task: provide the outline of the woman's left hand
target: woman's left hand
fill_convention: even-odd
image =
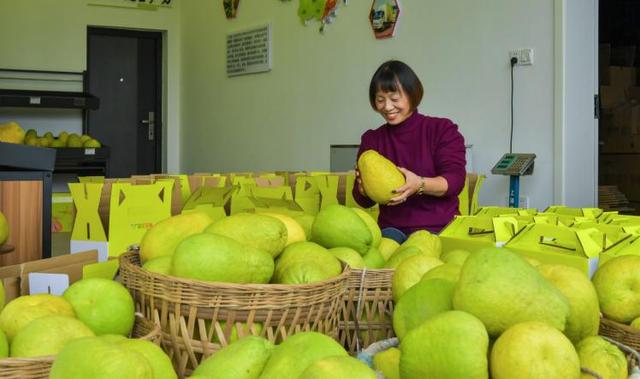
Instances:
[[[389,203],[386,204],[391,206],[400,204],[405,202],[408,197],[416,193],[419,189],[422,183],[422,178],[409,170],[398,166],[399,172],[400,170],[405,177],[405,184],[394,191],[398,196],[391,198]]]

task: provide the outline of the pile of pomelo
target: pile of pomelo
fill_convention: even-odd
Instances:
[[[117,282],[105,279],[93,278],[78,281],[69,287],[62,296],[43,294],[21,296],[8,302],[0,313],[0,358],[29,358],[56,356],[49,377],[70,379],[83,378],[177,378],[168,356],[156,345],[149,341],[128,338],[133,328],[135,319],[133,299],[126,288]]]
[[[440,240],[427,232],[417,234],[400,247],[393,240],[382,238],[380,230],[373,218],[360,209],[334,204],[323,209],[315,216],[279,213],[238,213],[213,222],[205,213],[194,212],[171,217],[153,226],[144,236],[140,245],[140,256],[144,268],[150,271],[178,277],[217,282],[301,284],[317,282],[338,276],[343,270],[342,262],[353,268],[395,268],[399,262],[398,257],[411,256],[423,251],[431,255],[440,255]]]

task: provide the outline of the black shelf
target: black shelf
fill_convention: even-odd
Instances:
[[[99,99],[91,94],[82,92],[43,91],[39,90],[26,90],[0,89],[0,106],[7,107],[24,107],[47,108],[55,108],[88,109],[95,110],[99,108]]]

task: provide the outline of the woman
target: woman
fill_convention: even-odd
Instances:
[[[387,123],[374,130],[368,130],[362,135],[358,156],[366,150],[373,149],[393,162],[405,176],[405,184],[395,190],[396,196],[386,205],[380,205],[379,224],[383,231],[383,235],[402,243],[408,234],[422,229],[437,233],[458,214],[458,196],[464,185],[466,173],[465,168],[466,162],[463,136],[459,133],[457,125],[448,119],[428,116],[419,113],[417,108],[423,96],[423,88],[419,79],[409,66],[399,61],[389,61],[382,64],[374,74],[369,87],[369,97],[372,108],[384,118]],[[353,192],[354,199],[363,207],[372,207],[375,203],[367,197],[356,169],[357,182]]]

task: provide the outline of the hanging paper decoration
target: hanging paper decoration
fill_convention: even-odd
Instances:
[[[389,38],[393,36],[396,28],[400,11],[398,0],[373,0],[372,6],[370,11],[369,18],[376,39],[380,39]]]
[[[225,13],[227,19],[235,18],[237,14],[237,10],[239,5],[239,0],[223,0],[223,5]]]
[[[304,24],[311,20],[317,20],[321,22],[320,32],[324,32],[325,25],[332,23],[335,19],[339,3],[339,0],[300,0],[298,11],[298,16]],[[343,0],[343,4],[347,4],[347,0]]]

